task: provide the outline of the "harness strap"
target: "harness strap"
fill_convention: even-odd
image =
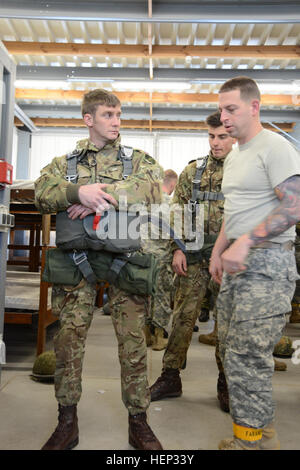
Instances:
[[[87,259],[87,255],[85,251],[78,251],[74,250],[72,253],[68,253],[70,257],[75,264],[79,269],[84,277],[88,282],[92,284],[96,284],[97,283],[97,279]]]
[[[123,166],[123,179],[127,179],[127,177],[131,175],[133,170],[132,161],[133,149],[132,147],[124,146],[121,145],[119,150],[118,157],[122,162]]]
[[[121,270],[126,264],[128,262],[128,258],[115,258],[107,274],[107,281],[112,284],[114,283],[118,276]]]
[[[221,192],[216,192],[202,191],[198,191],[196,195],[196,200],[203,201],[212,201],[223,200],[225,199],[223,193]]]
[[[197,200],[197,194],[200,190],[201,181],[203,173],[205,170],[207,165],[208,157],[209,156],[204,156],[206,157],[201,157],[196,160],[196,172],[194,178],[192,182],[192,196],[190,201],[195,204]]]

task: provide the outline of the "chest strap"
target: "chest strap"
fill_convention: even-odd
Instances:
[[[67,173],[65,179],[69,182],[76,183],[78,179],[77,166],[78,163],[83,157],[86,154],[87,150],[81,150],[75,149],[75,150],[66,155],[67,163]],[[133,151],[132,147],[120,145],[118,153],[117,159],[121,161],[123,166],[122,178],[125,179],[132,174],[133,168],[132,161]]]
[[[192,181],[192,195],[190,201],[193,204],[195,204],[197,200],[197,194],[200,190],[201,182],[203,173],[205,170],[207,165],[208,157],[209,156],[204,156],[206,157],[201,157],[196,160],[196,172],[194,177]]]
[[[133,171],[132,158],[133,153],[133,149],[132,147],[124,146],[120,146],[118,154],[118,159],[120,159],[123,165],[123,179],[127,179],[127,177],[131,175]]]

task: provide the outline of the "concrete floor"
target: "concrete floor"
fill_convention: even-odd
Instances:
[[[180,398],[170,399],[152,403],[148,411],[148,420],[152,428],[166,450],[215,450],[221,438],[232,436],[232,425],[230,416],[219,409],[216,392],[217,369],[214,357],[214,347],[203,345],[198,342],[199,333],[206,333],[212,330],[213,323],[210,319],[208,323],[198,323],[199,332],[193,334],[192,343],[189,350],[186,370],[182,372],[183,394]],[[110,317],[102,314],[102,310],[96,309],[87,344],[83,376],[83,393],[78,408],[80,440],[77,450],[133,450],[128,443],[127,412],[121,400],[120,381],[120,371],[117,353],[116,341]],[[30,376],[35,350],[35,331],[29,331],[28,336],[14,341],[14,331],[17,336],[19,325],[7,328],[7,364],[1,369],[0,398],[0,450],[39,450],[55,428],[57,421],[57,405],[54,395],[53,385],[33,381]],[[276,426],[281,442],[282,450],[300,450],[299,434],[300,428],[300,365],[293,364],[289,359],[284,361],[288,367],[286,372],[275,372],[273,381],[274,389],[274,398],[277,405]],[[160,373],[163,352],[153,351],[148,347],[148,362],[149,384],[153,383]],[[293,340],[300,339],[300,324],[287,324],[286,332]],[[51,349],[53,328],[48,334],[47,349]]]

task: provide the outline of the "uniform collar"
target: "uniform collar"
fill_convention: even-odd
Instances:
[[[121,137],[120,135],[113,141],[111,141],[106,144],[102,149],[99,149],[89,138],[83,139],[77,142],[76,147],[77,150],[82,150],[98,152],[101,150],[118,149],[120,145],[121,141]]]
[[[221,158],[215,158],[212,153],[212,151],[210,151],[209,154],[208,163],[210,160],[213,164],[214,163],[219,166],[223,166],[226,156],[220,159]]]

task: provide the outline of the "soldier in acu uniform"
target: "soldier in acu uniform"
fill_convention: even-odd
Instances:
[[[89,132],[89,138],[77,142],[77,180],[67,177],[67,156],[56,158],[41,171],[41,175],[35,184],[36,204],[41,213],[55,213],[66,211],[72,220],[82,219],[91,214],[95,213],[99,216],[112,205],[117,209],[122,196],[126,196],[128,205],[142,203],[149,207],[151,203],[160,204],[162,195],[161,184],[163,177],[163,170],[150,156],[139,150],[131,151],[131,176],[124,175],[124,163],[119,159],[120,141],[119,131],[120,127],[121,104],[116,96],[103,90],[93,90],[84,96],[82,106],[82,115]],[[57,428],[44,446],[43,450],[69,449],[77,445],[79,437],[77,418],[77,407],[81,394],[81,376],[86,337],[92,320],[96,294],[96,286],[83,278],[78,286],[53,284],[52,312],[59,317],[60,327],[54,341],[56,357],[55,392],[59,407],[59,420]],[[121,374],[122,399],[129,413],[129,443],[136,448],[153,450],[162,448],[146,421],[146,411],[150,403],[150,393],[147,380],[147,351],[144,333],[145,315],[147,296],[130,294],[111,284],[109,291],[109,299],[113,324],[117,336]]]
[[[272,378],[274,371],[273,351],[276,344],[280,339],[286,323],[285,315],[289,310],[298,277],[294,253],[295,225],[300,219],[300,165],[298,152],[284,137],[263,128],[260,119],[260,92],[255,81],[247,77],[236,77],[222,84],[219,93],[219,103],[222,123],[229,134],[237,139],[238,145],[228,156],[225,162],[222,189],[225,198],[224,209],[224,222],[212,252],[209,270],[214,280],[221,284],[217,304],[219,349],[229,391],[230,411],[233,423],[233,437],[219,442],[219,450],[273,450],[281,448],[274,426],[274,405],[272,395]]]
[[[210,281],[210,276],[208,271],[209,261],[209,250],[216,239],[222,223],[223,205],[223,197],[221,193],[221,187],[223,172],[223,163],[226,156],[231,150],[234,142],[221,124],[219,111],[207,117],[209,139],[211,150],[208,156],[190,163],[181,174],[173,196],[172,204],[177,204],[182,207],[191,203],[204,203],[204,230],[205,234],[204,247],[208,246],[208,250],[192,251],[186,254],[181,251],[176,244],[172,242],[173,260],[173,269],[177,276],[175,280],[176,293],[175,293],[172,329],[163,359],[163,367],[162,374],[151,387],[151,401],[159,400],[168,397],[174,397],[182,395],[182,387],[180,375],[180,370],[185,367],[186,356],[191,340],[194,326]],[[222,401],[222,407],[227,406],[228,399],[226,393],[226,385],[222,368],[221,361],[217,360],[219,369],[218,394]],[[194,190],[200,190],[201,201],[193,201]],[[213,289],[216,298],[218,288]],[[189,236],[185,234],[185,242]],[[200,178],[201,182],[194,182]]]
[[[289,319],[290,323],[300,323],[300,280],[296,280],[296,288],[293,299],[292,300],[292,311]],[[296,226],[295,252],[296,262],[298,273],[300,273],[300,224],[299,222]]]

